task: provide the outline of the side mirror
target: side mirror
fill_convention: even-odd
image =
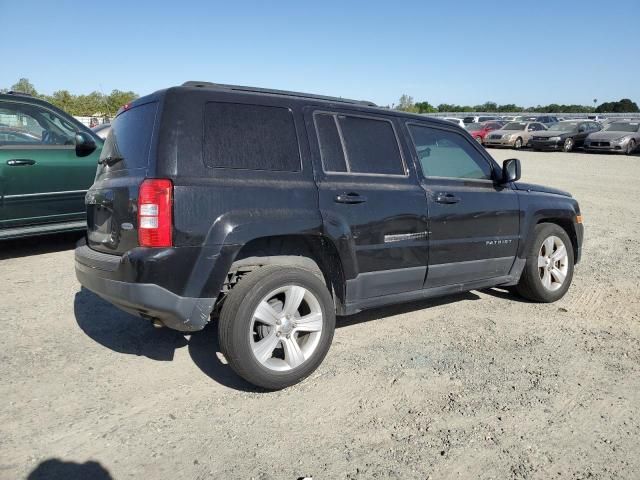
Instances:
[[[89,155],[96,150],[97,146],[94,140],[88,133],[84,132],[77,132],[75,136],[75,149],[77,157],[84,157]]]
[[[521,164],[519,159],[508,159],[503,162],[502,173],[502,183],[505,184],[511,182],[515,182],[521,178]]]

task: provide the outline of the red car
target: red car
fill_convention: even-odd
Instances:
[[[471,135],[475,140],[481,144],[483,144],[485,136],[491,131],[499,129],[507,123],[506,121],[488,121],[481,123],[472,123],[467,125],[466,128]]]

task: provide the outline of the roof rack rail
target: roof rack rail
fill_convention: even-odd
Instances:
[[[255,87],[221,84],[211,82],[191,81],[187,81],[181,86],[205,88],[220,90],[229,90],[253,93],[262,93],[303,98],[315,99],[335,102],[364,105],[374,107],[378,106],[375,103],[364,100],[357,100],[328,96],[289,91],[273,89]]]
[[[12,91],[7,91],[6,94],[12,95],[16,95],[32,97],[33,95],[29,93],[17,91],[10,90]]]

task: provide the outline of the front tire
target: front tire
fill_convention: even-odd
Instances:
[[[570,152],[573,150],[574,146],[574,140],[571,138],[567,138],[564,143],[563,146],[563,151],[566,152]]]
[[[523,297],[536,302],[549,303],[555,302],[565,295],[572,281],[574,266],[574,255],[572,243],[566,231],[558,225],[549,223],[541,223],[535,227],[533,240],[526,259],[526,263],[516,290]]]
[[[628,144],[626,152],[627,155],[631,155],[635,150],[636,146],[635,140],[631,139]]]
[[[278,390],[298,383],[312,373],[321,363],[329,350],[335,327],[335,310],[332,298],[323,282],[313,273],[304,269],[273,265],[259,268],[245,276],[228,294],[223,305],[219,321],[219,340],[221,351],[235,372],[250,383],[269,390]]]
[[[522,138],[518,137],[514,143],[514,149],[518,150],[522,148],[523,142]]]

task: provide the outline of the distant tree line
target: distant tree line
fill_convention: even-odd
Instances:
[[[22,78],[9,88],[0,89],[0,93],[5,93],[8,91],[12,91],[24,93],[46,100],[59,108],[72,115],[81,116],[93,116],[95,115],[113,117],[121,106],[133,100],[139,96],[131,91],[126,91],[114,90],[109,94],[105,94],[95,91],[85,95],[75,95],[66,90],[60,90],[56,91],[51,95],[40,94],[27,78]]]
[[[516,112],[567,113],[590,113],[594,112],[601,113],[625,113],[640,112],[638,105],[629,99],[622,99],[616,102],[606,102],[601,104],[596,107],[580,105],[551,104],[546,106],[524,107],[513,104],[509,104],[499,105],[494,102],[485,102],[484,104],[472,106],[464,106],[453,104],[441,104],[434,106],[427,101],[415,102],[411,96],[405,94],[400,97],[398,104],[394,108],[398,110],[409,112],[418,113],[457,112],[499,112],[503,113]]]
[[[500,105],[490,101],[480,105],[471,105],[442,104],[433,107],[428,101],[416,102],[411,96],[404,94],[400,97],[398,104],[392,107],[398,110],[417,113],[458,112],[498,112],[502,113],[519,112],[566,113],[621,113],[640,112],[638,105],[629,99],[622,99],[616,102],[605,102],[596,107],[581,105],[550,104],[545,106],[524,107],[513,104]],[[0,93],[10,91],[25,93],[45,100],[70,114],[80,116],[93,116],[97,114],[112,117],[122,105],[128,103],[138,97],[136,93],[129,91],[114,90],[109,94],[105,94],[95,91],[85,95],[75,95],[66,90],[59,90],[50,95],[40,94],[27,78],[22,78],[9,88],[0,89]]]

